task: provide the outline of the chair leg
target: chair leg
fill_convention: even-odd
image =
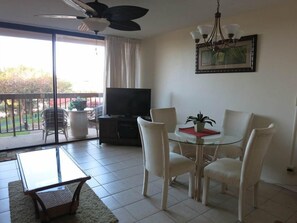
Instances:
[[[64,128],[64,131],[63,129],[65,137],[68,142],[68,132],[67,128]]]
[[[219,153],[220,146],[217,146],[215,150],[214,155],[212,161],[213,161],[217,160]]]
[[[96,129],[97,139],[99,136],[99,124],[96,124]]]
[[[258,208],[258,194],[259,182],[258,182],[254,185],[253,192],[253,204],[254,208]]]
[[[48,131],[46,129],[45,134],[45,142],[46,144],[48,133]]]
[[[194,197],[194,189],[195,179],[195,175],[194,177],[195,173],[194,172],[190,172],[189,175],[189,185],[188,196],[192,198]]]
[[[168,191],[169,183],[169,178],[164,178],[163,184],[162,195],[161,208],[162,210],[166,210],[167,206]]]
[[[223,183],[221,185],[221,193],[224,193],[222,194],[226,193],[227,188],[227,184]]]
[[[202,204],[207,205],[208,194],[209,186],[210,178],[208,176],[204,176],[204,180],[203,191],[202,200]]]
[[[170,178],[169,185],[171,185],[176,181],[177,177],[177,176]]]
[[[143,184],[142,193],[145,197],[147,194],[148,180],[148,172],[144,167],[144,171]]]
[[[238,218],[239,222],[243,222],[244,215],[245,205],[245,196],[246,190],[242,187],[240,187],[239,194],[238,209]]]

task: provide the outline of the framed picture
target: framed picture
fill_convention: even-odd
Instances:
[[[206,47],[206,44],[196,44],[196,74],[203,73],[220,73],[243,72],[256,72],[256,61],[257,39],[257,35],[243,36],[235,45],[233,44],[224,48],[217,52],[213,51],[213,50]]]

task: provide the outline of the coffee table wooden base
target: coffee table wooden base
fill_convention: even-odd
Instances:
[[[36,218],[40,218],[41,222],[48,222],[52,219],[66,214],[75,214],[77,209],[79,205],[79,194],[82,186],[84,182],[80,182],[74,194],[69,190],[67,186],[63,186],[63,189],[59,189],[51,191],[43,191],[36,193],[30,193],[29,195],[32,197],[35,207]]]
[[[17,158],[21,179],[22,181],[24,194],[29,195],[33,200],[35,208],[36,217],[41,219],[41,221],[49,221],[53,218],[67,214],[75,214],[79,204],[79,197],[81,189],[84,183],[92,177],[86,174],[65,150],[61,147],[54,148],[17,154]],[[67,185],[74,183],[77,185],[74,193],[68,189]]]

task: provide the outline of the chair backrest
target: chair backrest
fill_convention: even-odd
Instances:
[[[244,184],[246,186],[254,185],[255,183],[259,181],[263,164],[264,158],[266,154],[270,144],[273,135],[275,131],[275,127],[274,124],[270,124],[268,128],[263,128],[253,129],[248,141],[246,148],[246,152],[243,161],[241,173],[241,184]]]
[[[94,108],[95,116],[97,119],[101,116],[103,115],[103,105],[100,105]]]
[[[150,111],[151,118],[153,122],[160,122],[165,124],[168,133],[169,132],[174,132],[177,124],[177,120],[176,109],[173,107],[169,107],[171,108],[152,108]]]
[[[145,168],[150,172],[157,176],[161,177],[167,175],[169,170],[168,166],[169,158],[169,154],[168,135],[164,123],[149,122],[145,120],[138,116],[137,120],[139,128],[143,152],[144,164]]]
[[[99,117],[103,115],[103,105],[98,105],[100,106],[95,107],[88,116],[88,120],[91,121],[98,121]]]
[[[242,147],[244,149],[246,145],[248,138],[249,133],[251,129],[252,119],[253,121],[253,113],[243,112],[239,111],[235,111],[226,109],[225,112],[222,128],[222,131],[227,135],[234,135],[242,137],[243,139],[242,141],[237,144]]]
[[[55,119],[54,112],[54,108],[48,108],[44,110],[41,115],[43,119],[44,124],[46,128],[54,128],[55,122],[54,117]],[[57,114],[58,124],[58,128],[66,127],[64,126],[67,125],[68,114],[67,111],[61,108],[57,108]]]

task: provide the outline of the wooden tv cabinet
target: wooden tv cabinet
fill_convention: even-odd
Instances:
[[[137,118],[114,117],[106,116],[103,116],[99,117],[99,136],[100,144],[103,143],[108,143],[118,145],[122,145],[141,146],[141,142],[137,123]]]

